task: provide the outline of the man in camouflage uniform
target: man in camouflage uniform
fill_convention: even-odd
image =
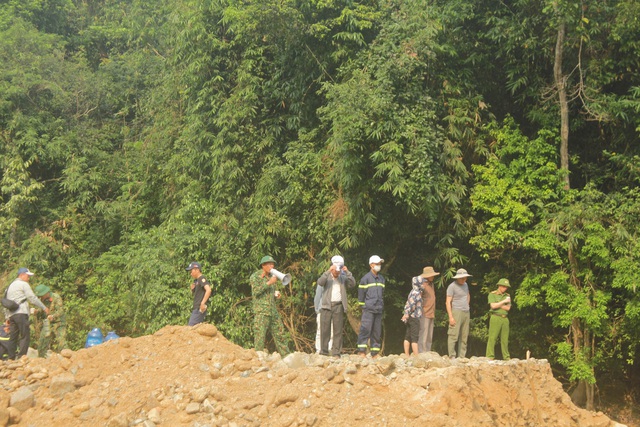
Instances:
[[[53,350],[59,352],[63,349],[67,348],[66,341],[66,317],[61,296],[57,293],[51,292],[48,286],[41,284],[35,287],[34,292],[49,309],[49,313],[42,322],[38,346],[38,351],[39,357],[45,357],[51,345],[54,340]]]
[[[488,297],[488,302],[490,306],[490,320],[487,347],[486,350],[486,357],[493,359],[495,356],[495,346],[497,338],[500,337],[501,351],[504,360],[509,360],[510,356],[508,348],[509,328],[509,323],[508,314],[511,308],[511,301],[510,296],[507,292],[510,287],[509,279],[503,278],[497,282],[498,289],[490,293]]]
[[[266,332],[271,331],[278,352],[283,356],[289,353],[284,325],[277,310],[276,301],[280,294],[275,289],[275,285],[277,281],[277,277],[271,275],[271,270],[275,265],[275,260],[270,256],[264,256],[260,262],[261,269],[253,273],[250,277],[249,282],[252,290],[254,317],[254,347],[256,351],[263,351],[265,347]]]

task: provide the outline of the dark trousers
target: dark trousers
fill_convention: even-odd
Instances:
[[[8,353],[9,359],[16,359],[17,346],[20,350],[17,356],[18,358],[24,355],[26,355],[29,347],[30,339],[29,318],[28,314],[19,313],[13,315],[9,318],[10,334]]]
[[[328,355],[328,346],[331,336],[331,328],[333,324],[332,351],[332,356],[339,356],[342,348],[344,316],[344,308],[342,302],[338,302],[333,304],[332,302],[331,309],[321,309],[321,319],[320,323],[321,327],[321,350],[319,354]]]
[[[188,322],[188,326],[193,326],[204,322],[206,315],[206,309],[203,313],[202,311],[201,313],[199,309],[193,309]]]
[[[373,357],[381,351],[381,346],[382,313],[375,313],[364,310],[362,314],[361,325],[358,338],[358,351],[363,353],[366,352],[367,345],[367,341],[370,341],[370,352]]]

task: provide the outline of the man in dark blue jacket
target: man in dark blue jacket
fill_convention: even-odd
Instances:
[[[360,328],[357,345],[359,354],[363,357],[366,357],[367,342],[370,341],[370,353],[372,357],[376,357],[381,349],[381,341],[382,319],[384,305],[383,298],[384,294],[385,280],[383,276],[379,274],[383,260],[378,255],[370,256],[369,263],[371,270],[361,278],[358,293],[359,304],[363,309]]]

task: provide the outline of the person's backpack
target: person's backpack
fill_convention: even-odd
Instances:
[[[8,298],[7,299],[7,295],[9,287],[8,286],[4,293],[4,295],[0,302],[0,304],[11,312],[18,310],[20,305],[15,301]]]

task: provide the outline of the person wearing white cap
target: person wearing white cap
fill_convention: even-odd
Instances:
[[[27,268],[20,268],[18,271],[18,277],[10,284],[5,293],[5,298],[13,301],[18,304],[18,308],[14,310],[5,309],[5,318],[9,318],[10,336],[8,354],[9,359],[16,358],[17,347],[19,347],[18,358],[27,354],[30,341],[29,316],[29,302],[43,310],[48,316],[49,310],[34,293],[29,284],[29,280],[34,274]]]
[[[446,296],[446,307],[449,319],[448,338],[448,354],[450,358],[456,358],[456,343],[459,343],[457,357],[465,358],[470,324],[470,294],[466,278],[472,276],[463,268],[457,270],[456,275],[452,278],[456,280],[448,286]]]
[[[370,270],[366,275],[361,278],[358,293],[358,301],[363,310],[357,344],[358,351],[362,357],[366,357],[367,342],[370,342],[370,353],[372,357],[376,357],[381,349],[382,318],[384,305],[383,297],[384,297],[385,280],[383,276],[378,273],[384,260],[377,255],[373,255],[369,259]]]
[[[346,287],[351,288],[355,286],[355,281],[352,274],[344,264],[344,260],[342,256],[337,255],[331,258],[331,266],[328,271],[322,274],[317,281],[317,285],[322,288],[320,307],[321,343],[320,355],[329,355],[329,342],[332,341],[332,356],[339,357],[342,349],[344,316],[348,308]]]

